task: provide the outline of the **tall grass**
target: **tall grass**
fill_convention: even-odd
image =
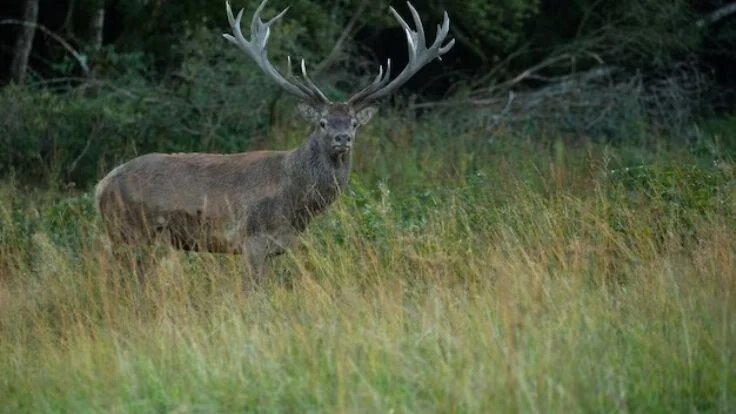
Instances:
[[[732,412],[736,407],[736,211],[733,164],[721,159],[715,166],[684,151],[661,148],[645,152],[589,144],[541,143],[523,138],[488,137],[472,130],[446,137],[447,147],[438,146],[439,123],[398,125],[391,118],[360,136],[351,190],[309,228],[296,250],[274,262],[267,284],[242,295],[238,257],[164,252],[143,287],[111,254],[87,193],[29,192],[10,182],[0,186],[0,409],[4,412],[321,412],[654,412],[691,411]],[[276,146],[297,141],[287,128],[275,134]]]

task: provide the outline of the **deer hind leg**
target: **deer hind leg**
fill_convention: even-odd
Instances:
[[[112,245],[112,250],[117,263],[133,274],[141,290],[144,290],[147,277],[155,267],[156,259],[160,245],[165,245],[166,235],[159,234],[156,230],[146,225],[145,221],[136,216],[131,215],[108,223],[108,232]]]
[[[147,277],[155,266],[155,256],[150,250],[150,245],[144,245],[126,242],[116,243],[112,248],[113,257],[119,266],[134,277],[140,289],[144,290]]]
[[[123,288],[138,291],[144,291],[146,276],[150,269],[151,264],[141,246],[129,242],[111,238],[111,242],[106,249],[111,260],[110,264],[114,267],[115,271],[111,272],[109,281],[115,289]]]

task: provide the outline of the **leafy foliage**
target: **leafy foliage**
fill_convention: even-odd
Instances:
[[[221,42],[219,47],[207,47],[215,34],[197,30],[182,46],[183,61],[180,68],[164,81],[153,83],[137,72],[135,64],[125,65],[128,60],[137,61],[137,57],[108,51],[106,61],[98,70],[105,74],[127,66],[127,71],[117,73],[111,80],[91,80],[80,88],[62,93],[55,93],[45,88],[6,87],[0,90],[0,105],[5,109],[0,122],[5,133],[0,138],[5,149],[0,168],[0,175],[15,174],[25,180],[86,183],[98,176],[100,171],[136,154],[159,151],[212,151],[235,152],[245,148],[268,130],[270,108],[278,94],[275,86],[263,80],[263,75],[236,51]]]
[[[524,39],[525,27],[532,19],[538,15],[540,0],[507,0],[490,2],[481,0],[464,1],[460,0],[450,0],[442,4],[454,19],[456,26],[454,30],[458,35],[458,40],[474,51],[484,61],[498,60],[500,56],[508,53],[516,47],[520,46]]]

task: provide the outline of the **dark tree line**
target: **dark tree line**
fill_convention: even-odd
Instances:
[[[459,44],[449,59],[451,81],[508,77],[533,65],[548,56],[552,50],[573,47],[586,50],[591,57],[633,67],[662,66],[694,56],[715,71],[720,81],[731,86],[728,74],[734,67],[733,51],[736,41],[733,19],[736,2],[723,0],[502,0],[491,2],[483,0],[415,0],[415,5],[429,16],[438,16],[446,8],[453,19],[453,33]],[[139,52],[154,73],[165,73],[181,61],[176,47],[182,39],[200,28],[215,32],[224,30],[224,7],[220,2],[144,0],[14,0],[0,5],[0,55],[5,63],[0,69],[0,81],[22,83],[28,68],[42,78],[60,76],[59,61],[65,58],[78,61],[76,68],[63,68],[83,76],[86,65],[94,66],[105,58],[99,55],[103,47],[122,53]],[[334,55],[334,43],[339,39],[345,54],[370,48],[380,58],[392,57],[401,61],[404,53],[401,34],[386,11],[389,2],[379,3],[363,0],[292,0],[287,2],[272,0],[269,6],[274,12],[278,7],[291,6],[288,19],[279,30],[280,36],[288,38],[287,48],[317,58]],[[251,7],[253,2],[235,1],[234,7]],[[439,83],[445,89],[449,81]],[[591,64],[580,60],[577,65]]]

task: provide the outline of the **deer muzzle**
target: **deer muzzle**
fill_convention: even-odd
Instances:
[[[347,134],[342,134],[334,136],[333,141],[331,147],[332,151],[336,153],[343,152],[347,152],[351,149],[352,143],[352,137]]]

